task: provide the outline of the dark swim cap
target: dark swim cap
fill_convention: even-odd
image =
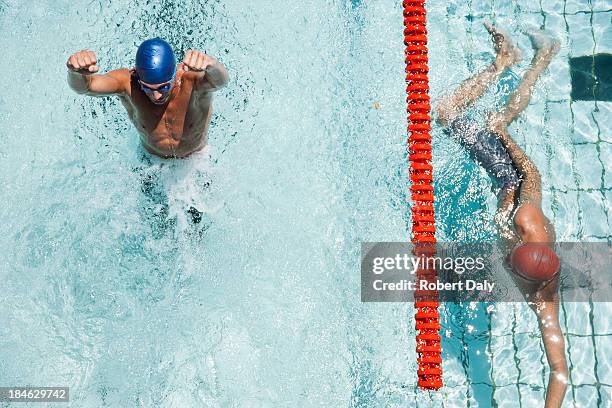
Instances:
[[[560,270],[560,260],[554,251],[547,244],[533,243],[525,243],[518,246],[511,252],[510,261],[514,271],[527,280],[538,281],[547,281],[553,278]]]
[[[170,45],[165,41],[159,38],[155,38],[144,41],[139,47],[136,56],[136,69],[139,79],[144,82],[152,85],[159,84],[170,81],[174,73],[176,65],[176,59],[173,51]]]

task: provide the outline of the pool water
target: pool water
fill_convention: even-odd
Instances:
[[[445,387],[435,394],[417,390],[412,304],[361,304],[358,266],[360,241],[406,241],[409,223],[405,123],[401,2],[386,0],[224,1],[32,1],[0,0],[0,71],[6,87],[0,96],[0,195],[0,278],[4,285],[0,307],[0,385],[69,385],[72,407],[267,407],[534,406],[543,400],[546,365],[533,314],[523,304],[498,306],[493,311],[472,305],[448,305],[444,310]],[[523,73],[531,51],[520,31],[528,26],[544,27],[562,40],[562,50],[537,87],[532,103],[511,130],[540,167],[545,185],[545,211],[554,222],[560,240],[610,241],[610,102],[571,102],[568,57],[611,51],[610,12],[604,2],[482,2],[453,0],[428,4],[433,99],[490,61],[492,51],[481,22],[492,18],[512,31],[526,55],[525,62],[507,74],[482,102],[498,106]],[[164,161],[143,154],[136,134],[117,99],[76,96],[65,83],[65,61],[72,52],[87,47],[97,52],[102,70],[131,66],[138,43],[156,35],[169,40],[179,55],[194,47],[218,57],[230,70],[231,84],[216,95],[209,150],[186,160]],[[482,240],[494,238],[492,212],[495,205],[488,180],[459,147],[436,129],[434,136],[439,240]],[[608,406],[612,400],[612,373],[605,357],[612,347],[612,331],[605,304],[566,304],[562,311],[571,373],[566,406]],[[192,207],[203,215],[194,221]]]
[[[453,88],[474,71],[483,68],[490,59],[491,50],[481,21],[493,20],[510,31],[518,41],[524,56],[523,63],[506,74],[475,109],[477,115],[504,104],[508,93],[523,74],[532,55],[527,37],[520,32],[531,29],[544,29],[561,41],[561,51],[537,85],[529,107],[511,127],[511,133],[537,164],[543,179],[544,211],[554,223],[559,241],[611,241],[609,216],[612,181],[610,174],[610,122],[611,102],[573,101],[570,96],[569,58],[611,52],[610,21],[612,14],[603,1],[575,2],[571,1],[535,2],[520,1],[485,4],[481,2],[458,2],[430,5],[430,42],[443,45],[431,48],[431,75],[434,79],[433,97]],[[533,313],[523,304],[473,305],[446,305],[446,361],[446,406],[542,406],[548,374],[544,352]],[[566,353],[570,370],[569,384],[564,406],[605,407],[612,404],[610,364],[605,357],[612,346],[608,305],[601,303],[563,303],[561,321],[566,343]],[[457,161],[457,157],[465,157],[465,153],[437,131],[438,207],[444,238],[452,240],[488,240],[495,234],[491,215],[495,205],[494,196],[485,193],[491,184],[483,171],[465,160]]]

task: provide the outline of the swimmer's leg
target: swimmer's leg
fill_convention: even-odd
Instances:
[[[444,96],[440,99],[436,106],[437,116],[437,122],[444,127],[448,127],[457,117],[461,116],[465,109],[474,103],[477,99],[481,97],[488,88],[507,68],[520,61],[521,56],[518,50],[512,43],[509,35],[487,22],[485,26],[491,35],[493,40],[496,53],[495,61],[488,68],[463,82],[452,94]]]
[[[509,134],[507,128],[528,105],[530,99],[533,86],[542,72],[546,69],[559,48],[558,42],[540,33],[531,33],[530,36],[533,46],[536,50],[530,70],[524,76],[517,89],[510,95],[508,104],[501,112],[492,114],[487,126],[498,135],[500,140],[504,145],[514,164],[522,177],[519,200],[521,203],[532,202],[537,204],[541,203],[541,179],[538,169],[528,156],[512,138]]]
[[[190,206],[186,213],[190,216],[190,221],[192,226],[195,227],[188,233],[191,235],[197,234],[198,238],[203,238],[204,234],[211,226],[212,222],[208,216],[203,213],[205,212],[199,211],[196,207]]]
[[[208,214],[207,215],[205,211],[201,211],[193,205],[190,205],[186,212],[188,216],[189,221],[194,228],[190,232],[190,234],[198,233],[199,238],[203,238],[205,232],[210,228],[212,224],[212,220]],[[203,180],[198,183],[202,188],[202,194],[211,187],[211,180]]]
[[[524,76],[517,89],[510,95],[507,106],[498,114],[493,114],[492,121],[494,125],[508,127],[524,109],[528,106],[533,88],[535,83],[541,74],[548,66],[552,59],[559,49],[559,42],[539,32],[528,33],[531,40],[535,53],[530,68]]]
[[[172,224],[172,221],[168,219],[169,212],[168,197],[156,173],[147,172],[143,170],[141,174],[141,191],[145,199],[141,209],[143,218],[151,225],[152,234],[155,239],[162,238],[166,233],[168,229]]]
[[[192,206],[191,205],[187,211],[187,213],[191,216],[191,220],[193,224],[198,224],[201,222],[203,213],[196,208]]]
[[[191,218],[192,225],[193,224],[199,224],[202,220],[204,212],[198,210],[194,205],[188,207],[187,213]],[[212,183],[208,180],[201,182],[202,190],[205,191],[209,189],[210,189],[211,184]]]

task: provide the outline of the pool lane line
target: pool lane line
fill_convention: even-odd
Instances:
[[[425,0],[404,0],[403,4],[406,84],[408,123],[408,148],[410,167],[412,210],[412,241],[414,245],[413,253],[417,256],[435,254],[435,232],[434,193],[433,184],[431,146],[430,104],[428,76],[428,56]],[[416,341],[418,385],[422,390],[437,390],[442,387],[441,348],[438,291],[415,291],[415,314]],[[435,282],[437,277],[435,269],[420,268],[416,274],[416,279]]]

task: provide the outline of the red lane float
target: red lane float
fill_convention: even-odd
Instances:
[[[430,104],[428,78],[428,60],[425,0],[403,0],[405,58],[406,68],[408,128],[408,144],[410,167],[412,210],[412,241],[415,245],[415,256],[429,256],[435,253],[435,234],[434,193],[431,161]],[[442,387],[441,348],[438,295],[437,291],[415,291],[415,307],[417,311],[415,317],[417,334],[416,339],[416,350],[418,354],[418,384],[421,389],[436,390]],[[436,271],[429,269],[419,269],[416,275],[418,280],[436,281]]]

